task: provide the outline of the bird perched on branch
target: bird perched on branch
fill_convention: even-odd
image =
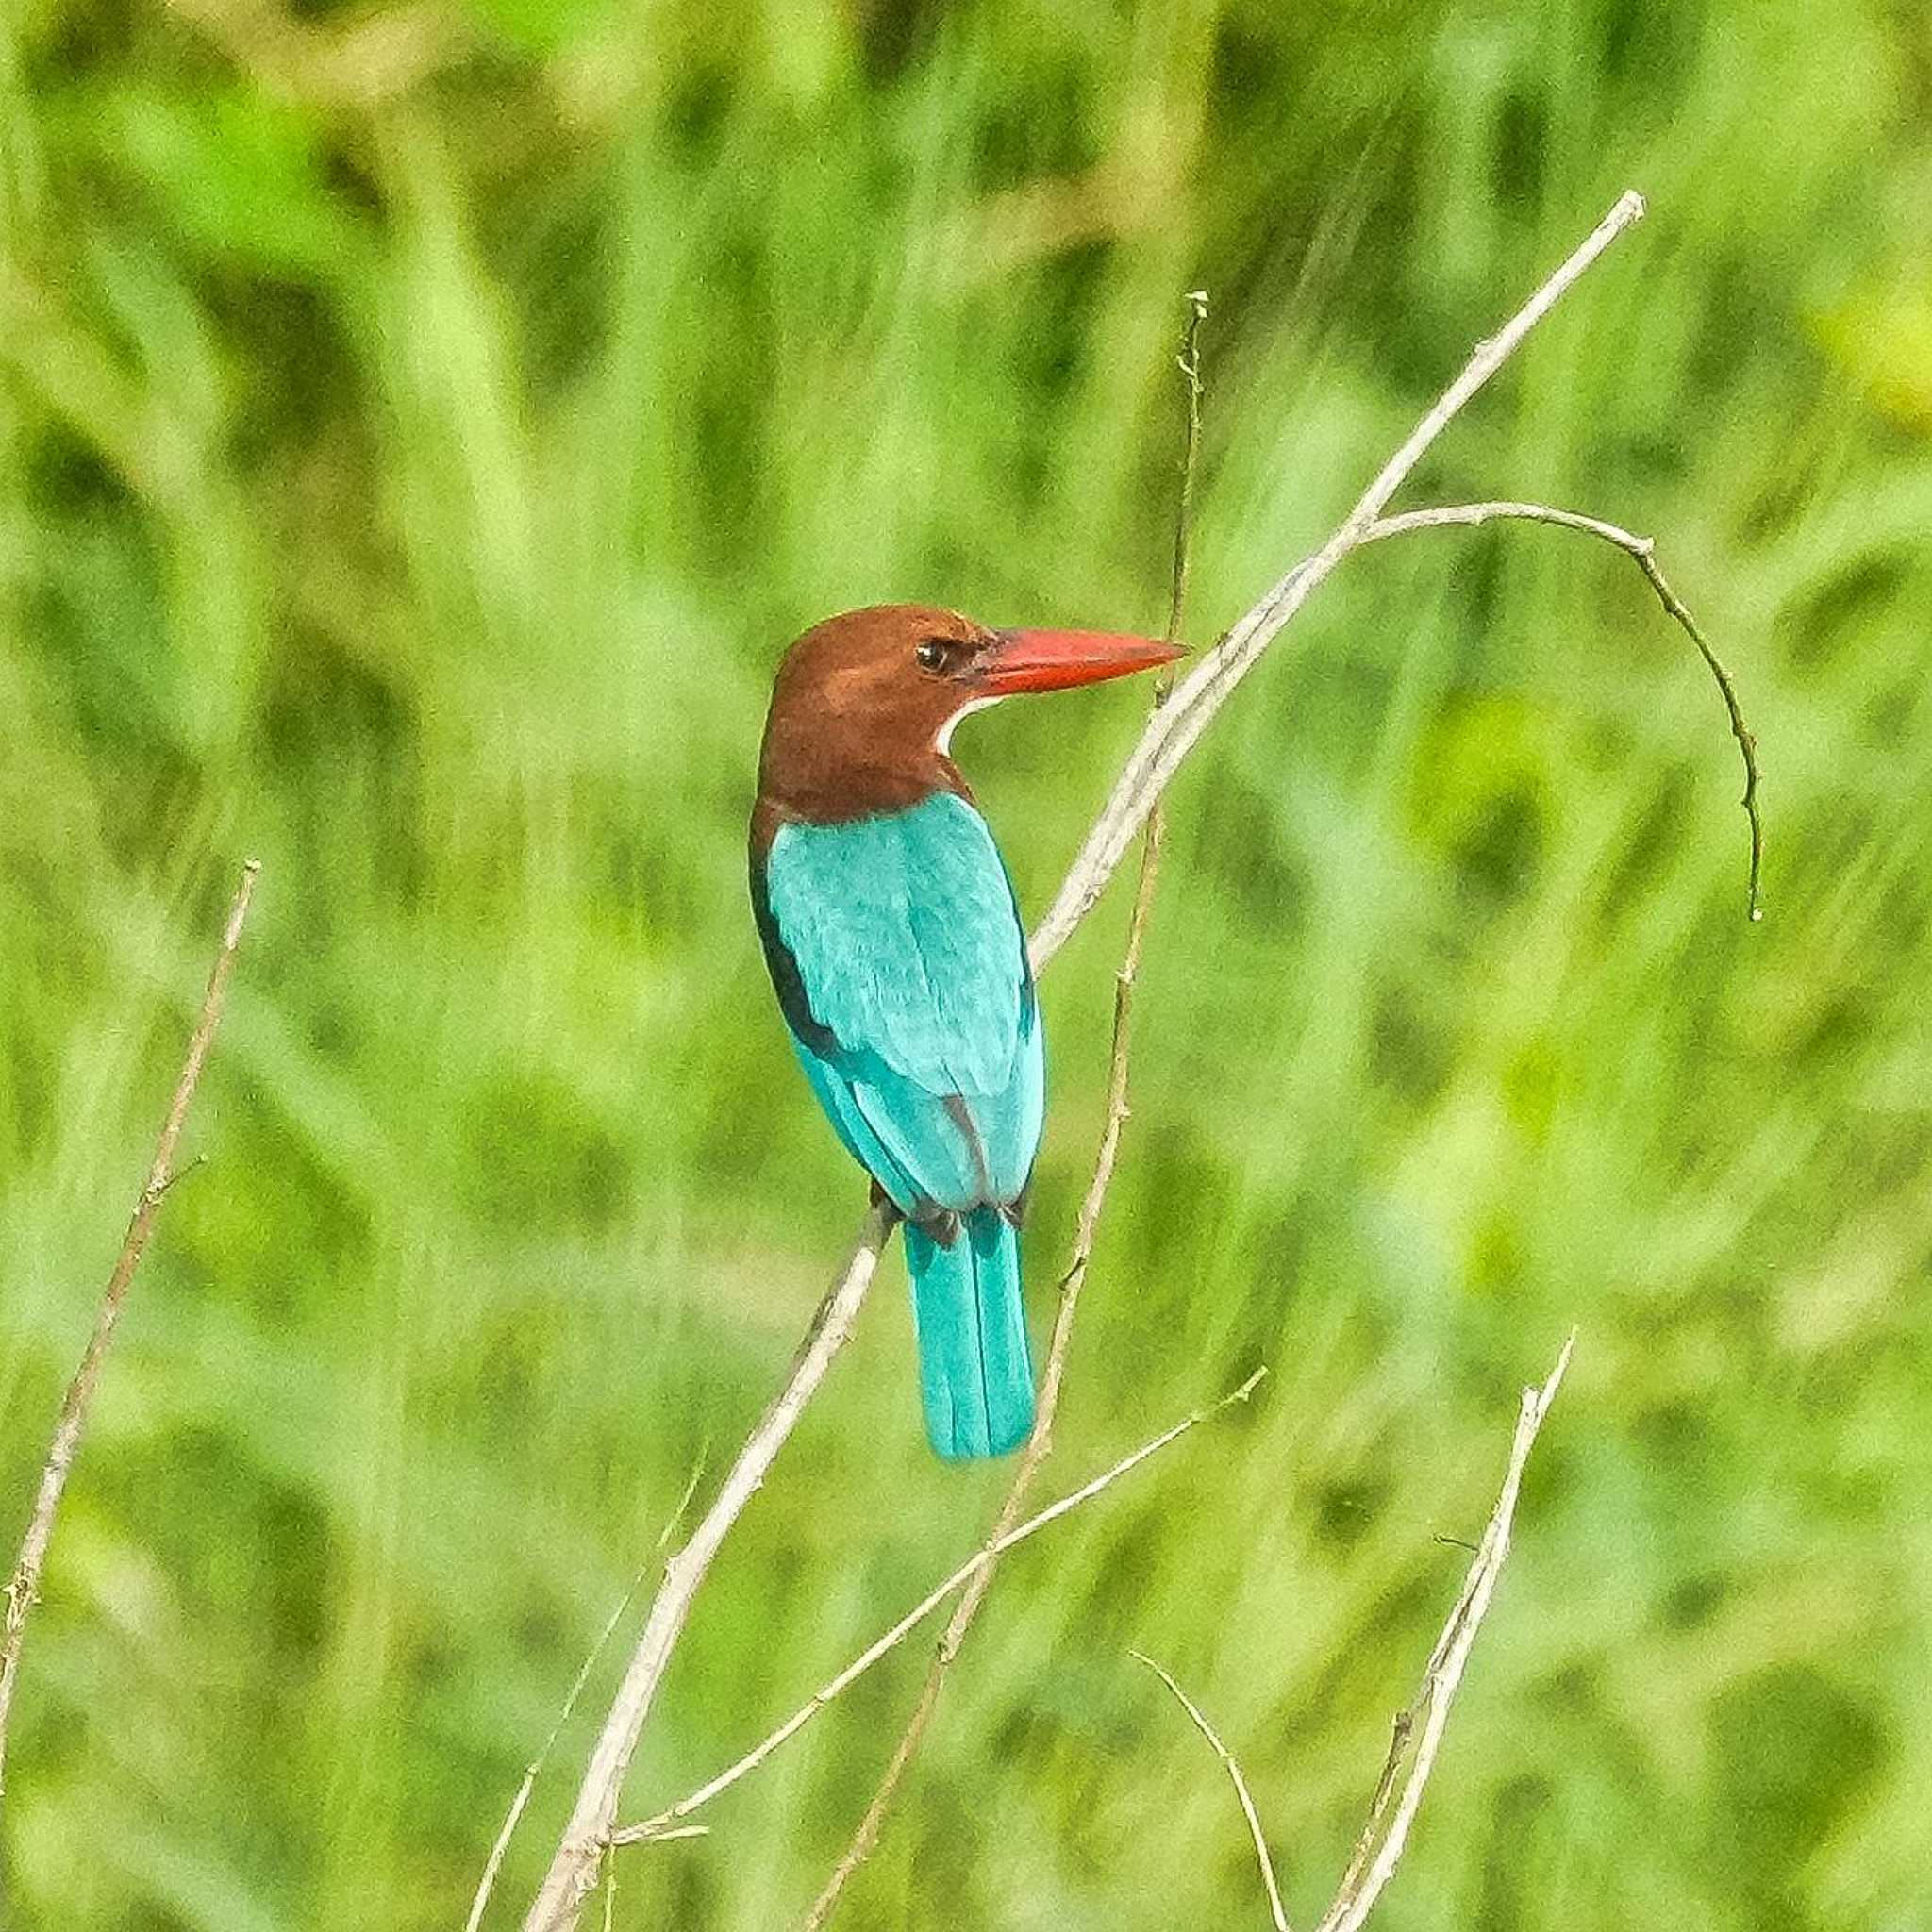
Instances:
[[[946,1458],[998,1456],[1019,1445],[1032,1426],[1034,1397],[1016,1232],[1043,1122],[1043,1042],[1024,936],[1008,873],[949,748],[958,720],[1007,696],[1086,684],[1161,665],[1182,655],[1173,646],[1139,637],[1074,631],[991,629],[955,612],[914,606],[879,606],[827,619],[794,641],[779,668],[765,730],[750,836],[751,895],[766,959],[801,1065],[841,1140],[905,1219],[927,1436]]]

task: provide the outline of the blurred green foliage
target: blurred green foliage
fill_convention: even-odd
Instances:
[[[1462,358],[1629,184],[1653,208],[1443,441],[1407,500],[1531,494],[1658,532],[1666,564],[1734,666],[1765,751],[1769,917],[1746,926],[1736,757],[1706,675],[1623,558],[1554,531],[1443,532],[1364,554],[1318,596],[1184,774],[1145,977],[1132,1138],[1076,1346],[1057,1467],[1069,1481],[1267,1360],[1267,1392],[1012,1559],[848,1926],[1260,1924],[1250,1852],[1219,1770],[1126,1646],[1168,1661],[1245,1759],[1301,1924],[1325,1901],[1405,1700],[1499,1475],[1517,1388],[1582,1338],[1386,1929],[1901,1927],[1927,1923],[1932,1572],[1932,972],[1928,967],[1932,27],[1896,0],[1450,0],[672,4],[20,0],[0,20],[0,1524],[9,1545],[141,1172],[240,858],[266,864],[231,1009],[190,1137],[210,1163],[173,1198],[104,1384],[29,1641],[0,1829],[10,1926],[141,1928],[449,1927],[580,1659],[702,1456],[712,1477],[774,1386],[864,1196],[790,1066],[742,903],[741,830],[768,673],[783,641],[823,612],[880,597],[932,597],[1000,620],[1158,624],[1176,435],[1179,292],[1214,291],[1193,631],[1208,638],[1324,532]],[[972,1544],[1004,1479],[926,1455],[897,1270],[715,1573],[630,1784],[636,1811],[675,1795],[754,1738]],[[625,1856],[618,1925],[767,1926],[797,1914],[854,1821],[924,1661],[913,1646],[715,1809],[711,1839]],[[1041,906],[1138,724],[1141,694],[1124,689],[1008,708],[961,738],[1028,905]],[[1041,1332],[1099,1108],[1117,894],[1046,983],[1056,1088],[1028,1252]],[[553,1843],[600,1697],[592,1689],[510,1857],[506,1924]]]

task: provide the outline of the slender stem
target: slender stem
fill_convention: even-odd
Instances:
[[[1240,1765],[1205,1715],[1164,1667],[1150,1657],[1135,1649],[1128,1654],[1156,1674],[1167,1687],[1222,1762],[1230,1778],[1252,1840],[1270,1908],[1274,1932],[1291,1932],[1267,1841],[1252,1796]]]
[[[4,1790],[7,1728],[27,1619],[35,1603],[60,1499],[78,1447],[108,1349],[139,1263],[146,1248],[163,1199],[178,1175],[174,1165],[175,1149],[223,1012],[229,980],[260,864],[252,858],[244,865],[177,1081],[156,1146],[148,1178],[138,1199],[96,1316],[93,1331],[61,1405],[16,1566],[5,1591],[4,1625],[0,1625],[0,1790]]]
[[[1208,311],[1208,291],[1196,289],[1186,296],[1189,311],[1176,364],[1185,385],[1185,417],[1173,549],[1168,616],[1164,635],[1168,642],[1177,642],[1182,631],[1191,565],[1192,513],[1204,391],[1201,371],[1199,338]],[[1171,675],[1163,674],[1163,690],[1171,683]]]
[[[1764,834],[1757,798],[1760,778],[1756,737],[1746,724],[1733,679],[1690,611],[1671,587],[1657,561],[1655,540],[1590,515],[1531,502],[1496,500],[1419,509],[1379,519],[1364,533],[1364,543],[1427,529],[1456,526],[1471,527],[1499,520],[1529,521],[1591,535],[1625,552],[1638,565],[1668,615],[1690,636],[1718,687],[1742,761],[1746,780],[1740,802],[1750,828],[1750,855],[1747,880],[1747,917],[1754,923],[1762,920],[1761,883]]]

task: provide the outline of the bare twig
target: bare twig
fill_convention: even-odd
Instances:
[[[1361,1835],[1337,1893],[1316,1932],[1358,1932],[1400,1858],[1433,1766],[1453,1700],[1506,1558],[1522,1476],[1539,1431],[1567,1370],[1575,1338],[1572,1330],[1543,1385],[1524,1391],[1507,1470],[1497,1500],[1457,1602],[1430,1657],[1416,1698],[1395,1720],[1390,1749]],[[1401,1770],[1412,1738],[1415,1745],[1404,1776]]]
[[[596,1661],[664,1546],[682,1521],[703,1474],[702,1453],[675,1507],[626,1591],[615,1607],[582,1664],[554,1725],[524,1774],[480,1877],[463,1932],[478,1932],[508,1848],[543,1767],[560,1733],[569,1721]],[[607,1918],[609,1909],[607,1890]]]
[[[1253,1842],[1275,1932],[1291,1932],[1263,1828],[1239,1762],[1215,1731],[1208,1719],[1165,1668],[1150,1657],[1137,1650],[1128,1653],[1158,1676],[1178,1702],[1227,1771]]]
[[[1088,1501],[1202,1423],[1236,1404],[1245,1402],[1268,1372],[1258,1367],[1239,1386],[1209,1405],[1197,1408],[1079,1487],[988,1544],[949,1575],[753,1749],[703,1786],[658,1815],[611,1834],[610,1842],[617,1845],[645,1842],[671,1835],[667,1831],[755,1770],[857,1680],[894,1649],[956,1591],[994,1563],[1003,1554]]]
[[[570,1926],[593,1886],[615,1816],[622,1785],[654,1697],[699,1587],[727,1532],[749,1502],[850,1332],[897,1215],[889,1203],[877,1200],[871,1208],[858,1243],[842,1274],[819,1307],[796,1357],[792,1374],[752,1434],[690,1541],[670,1558],[639,1641],[599,1737],[566,1829],[540,1891],[525,1916],[525,1932]]]
[[[35,1600],[63,1489],[77,1451],[103,1362],[136,1270],[147,1245],[163,1199],[176,1176],[174,1155],[222,1014],[229,979],[260,865],[253,858],[244,865],[183,1064],[157,1144],[147,1181],[139,1197],[101,1303],[87,1348],[63,1399],[15,1570],[5,1591],[4,1631],[0,1631],[0,1787],[4,1787],[6,1733],[26,1621]]]
[[[1691,640],[1717,685],[1744,767],[1745,782],[1740,801],[1750,830],[1750,855],[1747,883],[1747,917],[1754,923],[1763,918],[1760,890],[1764,837],[1757,799],[1759,781],[1756,737],[1746,724],[1732,678],[1690,611],[1672,589],[1656,559],[1656,541],[1598,518],[1536,503],[1496,500],[1424,508],[1378,519],[1365,533],[1362,541],[1370,542],[1425,529],[1480,525],[1504,520],[1533,522],[1587,534],[1624,551],[1637,563],[1665,610]]]
[[[1168,615],[1164,635],[1169,643],[1180,641],[1191,566],[1192,509],[1204,391],[1200,357],[1200,333],[1209,309],[1207,291],[1197,289],[1187,295],[1188,316],[1175,363],[1185,387],[1185,414],[1172,561]],[[1164,673],[1159,689],[1164,693],[1171,686],[1171,675]]]
[[[1090,910],[1177,767],[1234,688],[1314,589],[1355,548],[1443,428],[1598,258],[1644,214],[1642,198],[1630,191],[1500,332],[1484,343],[1372,483],[1348,518],[1319,551],[1291,571],[1200,661],[1151,720],[1046,915],[1029,940],[1033,969],[1040,974]],[[790,1382],[750,1439],[691,1543],[672,1559],[541,1890],[525,1918],[525,1932],[569,1932],[594,1880],[603,1842],[650,1701],[709,1562],[848,1334],[871,1276],[885,1231],[875,1211],[852,1269],[819,1311]]]
[[[1149,724],[1031,941],[1036,971],[1056,954],[1101,893],[1157,800],[1213,716],[1308,596],[1366,538],[1367,533],[1441,431],[1513,353],[1534,327],[1618,238],[1644,215],[1641,195],[1626,191],[1592,232],[1497,334],[1479,344],[1465,367],[1368,487],[1348,516],[1318,551],[1290,571],[1179,683],[1173,699]]]
[[[1017,1522],[1035,1480],[1048,1457],[1075,1314],[1128,1111],[1131,1001],[1158,874],[1165,818],[1158,803],[1148,820],[1123,959],[1116,978],[1107,1109],[1091,1178],[1080,1210],[1072,1257],[1059,1284],[1057,1312],[1032,1431],[988,1541],[995,1544]],[[874,1849],[886,1817],[927,1729],[947,1673],[974,1623],[996,1572],[991,1561],[968,1584],[947,1624],[911,1712],[858,1824],[802,1924],[802,1932],[820,1932],[848,1882]],[[1200,331],[1208,308],[1206,291],[1191,291],[1177,364],[1185,385],[1185,411],[1165,637],[1172,643],[1180,637],[1190,567],[1191,509],[1201,420]],[[1155,692],[1156,708],[1166,703],[1173,679],[1164,672]]]

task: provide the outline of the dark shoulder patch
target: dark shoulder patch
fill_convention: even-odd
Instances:
[[[749,866],[750,893],[755,923],[782,1014],[795,1036],[822,1058],[832,1059],[841,1051],[837,1038],[813,1015],[796,960],[779,930],[770,906],[764,857],[754,848]]]

